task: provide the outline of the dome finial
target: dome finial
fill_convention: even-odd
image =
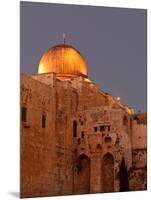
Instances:
[[[63,43],[66,44],[66,33],[63,33]]]

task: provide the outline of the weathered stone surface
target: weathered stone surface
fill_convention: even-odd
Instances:
[[[146,124],[138,123],[136,118],[133,119],[133,110],[122,104],[110,95],[103,92],[92,82],[86,82],[83,77],[74,77],[66,79],[60,79],[53,73],[49,73],[31,76],[21,75],[21,107],[26,108],[26,120],[21,122],[21,197],[26,197],[89,193],[121,191],[121,173],[121,164],[124,159],[124,169],[128,171],[127,178],[129,181],[129,190],[142,190],[146,188]],[[45,115],[45,126],[42,128],[42,116]]]
[[[146,168],[142,169],[144,168],[140,169],[132,169],[130,172],[129,180],[131,192],[132,191],[146,190],[147,188],[147,173]]]

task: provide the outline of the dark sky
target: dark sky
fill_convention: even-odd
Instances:
[[[64,31],[67,35],[67,43],[78,49],[85,58],[88,65],[88,73],[89,79],[96,83],[102,90],[109,93],[114,96],[120,96],[122,103],[127,104],[135,108],[137,110],[146,111],[146,63],[146,10],[140,9],[112,8],[108,7],[84,6],[57,4],[45,3],[25,2],[21,2],[20,24],[21,34],[20,41],[21,49],[21,61],[21,72],[29,74],[37,73],[39,60],[44,51],[45,51],[50,47],[62,42],[62,35]]]

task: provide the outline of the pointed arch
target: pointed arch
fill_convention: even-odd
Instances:
[[[74,176],[74,193],[77,194],[85,194],[90,193],[90,160],[86,154],[81,154],[78,159],[76,165],[76,170]]]
[[[107,153],[103,156],[102,161],[102,191],[105,192],[113,192],[114,190],[114,159],[112,154],[108,153]]]

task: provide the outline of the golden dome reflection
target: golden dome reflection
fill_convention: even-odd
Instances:
[[[39,64],[38,71],[39,74],[44,73],[54,72],[55,73],[59,76],[80,76],[87,77],[87,66],[85,61],[80,52],[73,47],[69,45],[65,44],[60,44],[49,49],[44,53],[41,59]]]

